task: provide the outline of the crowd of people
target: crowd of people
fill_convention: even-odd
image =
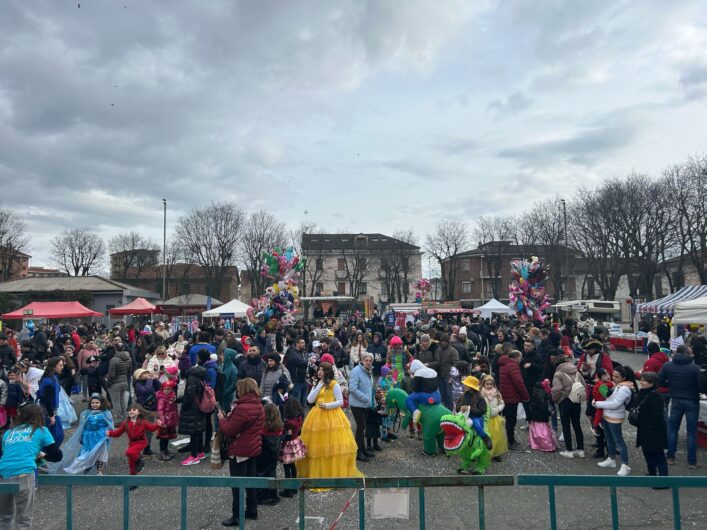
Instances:
[[[562,326],[496,318],[489,320],[460,316],[412,321],[401,327],[388,325],[379,317],[301,321],[272,333],[244,326],[225,330],[221,323],[182,324],[171,331],[166,323],[127,325],[120,323],[109,329],[95,324],[39,326],[30,338],[6,329],[0,336],[0,424],[4,426],[0,475],[4,479],[23,479],[22,495],[0,495],[0,522],[30,523],[35,471],[67,473],[107,473],[111,439],[126,435],[129,444],[125,453],[131,474],[140,474],[150,456],[168,462],[177,455],[170,447],[179,447],[181,466],[228,463],[230,476],[275,477],[280,464],[285,477],[361,477],[360,465],[385,456],[385,445],[399,436],[399,416],[410,413],[409,438],[421,438],[419,403],[436,403],[464,416],[497,461],[508,451],[557,451],[567,459],[586,458],[585,437],[593,436],[597,464],[625,476],[632,472],[624,432],[626,420],[637,427],[636,445],[641,448],[649,475],[665,475],[678,456],[678,433],[684,415],[687,423],[687,463],[691,469],[697,467],[697,427],[701,374],[693,358],[705,356],[705,339],[698,336],[672,353],[660,341],[648,343],[649,357],[641,368],[622,366],[611,358],[604,328],[589,329],[567,319]],[[256,520],[259,505],[273,506],[296,491],[247,490],[245,517]],[[408,395],[404,410],[385,398],[392,389],[404,389]],[[231,517],[223,521],[225,527],[239,524],[239,495],[234,488]],[[515,438],[518,430],[528,430],[529,448]],[[87,405],[77,417],[72,397]],[[423,454],[434,457],[435,452],[424,445]],[[172,444],[181,434],[187,444]],[[517,419],[521,409],[526,421]],[[582,413],[589,419],[583,427]]]

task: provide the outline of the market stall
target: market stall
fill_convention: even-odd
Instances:
[[[211,317],[230,318],[245,318],[247,315],[247,311],[251,306],[237,299],[233,299],[227,303],[218,307],[217,308],[202,312],[202,317],[207,318]]]
[[[707,285],[701,285],[697,286],[686,286],[675,292],[665,297],[649,302],[641,303],[636,306],[636,311],[643,314],[648,313],[665,314],[672,315],[677,304],[700,298],[707,297]]]
[[[0,315],[0,318],[9,320],[14,319],[18,320],[25,319],[55,319],[57,320],[66,319],[87,318],[103,316],[103,314],[92,310],[75,301],[76,302],[33,302],[21,308],[11,312]]]
[[[707,296],[702,297],[676,304],[672,320],[673,324],[696,324],[707,325]]]
[[[498,314],[511,315],[516,313],[515,310],[493,298],[485,304],[479,307],[474,309],[475,312],[479,312],[482,318],[491,318],[493,314]]]
[[[150,315],[158,312],[156,306],[144,298],[139,297],[125,305],[107,310],[110,316],[131,315]]]

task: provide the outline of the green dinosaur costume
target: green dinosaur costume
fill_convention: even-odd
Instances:
[[[452,414],[444,405],[428,405],[422,404],[417,406],[421,412],[420,423],[422,426],[423,448],[425,452],[430,455],[435,455],[439,451],[444,451],[444,434],[440,426],[440,421],[443,416]],[[403,389],[396,388],[389,391],[386,396],[386,401],[389,414],[396,409],[403,414],[402,428],[406,429],[409,423],[412,419],[412,414],[406,407],[405,402],[408,395]]]
[[[444,448],[447,454],[458,454],[461,460],[460,473],[467,473],[471,470],[471,474],[484,474],[489,466],[491,458],[490,453],[481,437],[477,435],[473,427],[467,424],[467,418],[462,414],[451,414],[441,417],[440,427],[444,433]],[[484,425],[488,420],[488,411],[484,417]]]

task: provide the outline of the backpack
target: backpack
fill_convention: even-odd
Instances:
[[[627,415],[628,421],[630,425],[637,427],[639,422],[640,406],[643,403],[638,403],[638,393],[634,390],[631,391],[631,396],[627,405],[626,404]]]
[[[574,382],[572,384],[568,398],[569,398],[571,402],[580,404],[587,400],[587,390],[584,381],[584,379],[578,371],[575,376]],[[570,380],[571,380],[569,375],[565,374]]]
[[[216,381],[216,385],[214,389],[216,400],[220,402],[223,401],[223,396],[225,389],[225,375],[223,371],[217,368],[216,372],[217,376]]]
[[[214,389],[207,385],[202,382],[203,388],[202,398],[198,401],[198,406],[200,411],[206,414],[210,414],[214,410],[216,405],[216,401]]]

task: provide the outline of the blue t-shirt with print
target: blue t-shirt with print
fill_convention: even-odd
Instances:
[[[39,427],[32,433],[33,427],[29,425],[21,425],[5,432],[2,441],[2,457],[0,457],[0,477],[5,478],[33,472],[37,469],[36,459],[40,451],[45,447],[54,443],[54,439],[46,427]]]

